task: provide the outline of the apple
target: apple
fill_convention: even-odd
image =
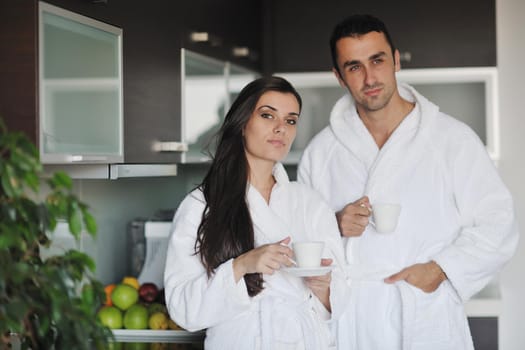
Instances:
[[[151,315],[156,312],[161,312],[165,314],[169,314],[165,305],[160,303],[153,303],[149,305],[148,304],[147,308],[150,315]]]
[[[171,330],[183,330],[183,328],[181,327],[174,321],[170,318],[168,321],[168,328]]]
[[[149,315],[147,309],[144,305],[140,304],[134,304],[126,310],[123,320],[124,327],[127,329],[147,329],[148,327]]]
[[[144,283],[139,287],[138,291],[140,299],[148,303],[151,303],[155,301],[158,296],[159,292],[159,290],[157,286],[153,283],[147,282],[148,283]]]
[[[165,313],[161,312],[156,312],[150,315],[148,323],[150,329],[157,330],[166,330],[168,327],[168,317]]]
[[[104,306],[97,312],[97,316],[101,323],[111,329],[118,329],[122,328],[123,324],[123,320],[122,313],[117,307],[113,306]]]
[[[118,284],[113,290],[111,294],[111,298],[113,305],[124,311],[128,309],[138,301],[139,297],[137,289],[129,285],[125,284]]]

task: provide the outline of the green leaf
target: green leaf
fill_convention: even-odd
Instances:
[[[51,180],[51,181],[56,188],[62,187],[68,189],[69,191],[72,187],[72,182],[71,178],[65,173],[60,171],[55,173],[54,174]]]
[[[9,164],[5,164],[4,167],[3,171],[1,175],[1,179],[2,187],[4,191],[8,197],[13,197],[17,196],[19,192],[16,186],[17,186],[18,182],[17,182],[16,178],[13,177],[13,170],[11,165]]]
[[[38,191],[39,187],[39,178],[37,174],[32,172],[29,172],[25,173],[24,179],[27,185],[34,191]]]
[[[87,231],[93,236],[96,234],[97,230],[97,226],[96,222],[94,218],[86,209],[82,210],[83,213],[84,223]]]
[[[68,217],[69,230],[75,237],[75,238],[79,239],[82,227],[82,221],[81,212],[76,203],[73,203],[70,207],[70,211]]]
[[[19,238],[17,234],[11,231],[5,231],[3,229],[0,235],[0,249],[7,249],[14,246],[18,245],[19,241]]]

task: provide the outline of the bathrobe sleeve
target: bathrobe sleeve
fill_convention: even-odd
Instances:
[[[195,191],[182,202],[175,215],[168,247],[164,278],[165,286],[166,303],[170,316],[177,324],[190,331],[196,331],[216,325],[226,320],[230,320],[240,313],[249,309],[251,301],[243,279],[236,283],[233,272],[232,259],[219,266],[209,279],[198,255],[194,254],[194,249],[198,227],[200,223],[204,205],[200,192]]]
[[[461,299],[465,301],[484,287],[511,257],[514,253],[518,240],[518,232],[511,195],[503,183],[496,170],[483,145],[476,135],[469,129],[464,128],[462,137],[455,138],[456,142],[449,142],[449,147],[444,160],[448,173],[453,174],[449,185],[453,191],[455,204],[460,223],[460,230],[455,240],[433,258],[445,272]]]

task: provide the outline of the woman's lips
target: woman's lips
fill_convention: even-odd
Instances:
[[[282,140],[269,140],[268,142],[273,145],[278,147],[282,147],[286,145],[285,144]]]

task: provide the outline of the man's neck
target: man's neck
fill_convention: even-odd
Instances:
[[[370,111],[358,107],[357,111],[360,117],[374,139],[379,149],[381,149],[391,135],[401,123],[404,119],[412,110],[415,104],[403,99],[399,96],[394,100],[390,101],[388,105],[381,109],[376,111]]]

